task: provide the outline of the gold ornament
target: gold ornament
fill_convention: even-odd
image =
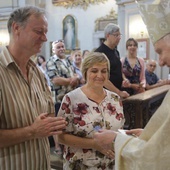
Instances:
[[[53,5],[58,6],[62,6],[66,8],[80,7],[84,9],[85,10],[87,9],[90,4],[95,5],[100,3],[104,3],[109,0],[52,0]]]

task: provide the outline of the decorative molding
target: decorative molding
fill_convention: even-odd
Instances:
[[[79,7],[83,8],[85,11],[89,6],[90,4],[95,5],[100,3],[104,3],[108,1],[109,0],[52,0],[52,4],[56,6],[62,6],[66,8],[70,8]]]
[[[145,1],[143,0],[136,0],[138,1],[134,0],[116,0],[117,5],[126,5],[132,3],[136,3],[141,1]]]
[[[105,16],[105,17],[98,18],[95,22],[95,32],[98,31],[103,31],[106,25],[110,23],[114,23],[117,24],[117,15],[114,10],[115,9],[111,9],[110,14]]]
[[[45,8],[46,3],[45,0],[25,0],[26,5],[31,5],[36,6],[41,8]]]

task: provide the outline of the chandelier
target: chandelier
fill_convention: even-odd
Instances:
[[[109,0],[52,0],[53,5],[58,6],[62,6],[66,8],[80,7],[84,9],[85,10],[87,9],[90,4],[94,5],[102,3],[104,3]]]

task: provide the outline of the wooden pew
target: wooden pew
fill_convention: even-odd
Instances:
[[[124,127],[125,129],[140,128],[144,128],[150,118],[160,105],[162,102],[166,94],[170,88],[170,85],[165,85],[163,86],[148,90],[142,93],[131,96],[126,99],[123,100],[122,103],[123,101],[124,112],[126,121]]]

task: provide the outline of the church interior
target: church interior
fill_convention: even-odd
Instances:
[[[138,43],[138,56],[143,58],[145,62],[150,59],[156,60],[158,63],[158,57],[155,51],[144,23],[137,7],[136,0],[7,0],[3,1],[0,1],[0,52],[2,46],[7,46],[9,42],[9,37],[7,27],[7,23],[10,13],[17,8],[29,5],[44,8],[47,13],[48,27],[47,40],[44,44],[40,53],[48,59],[53,55],[52,48],[52,42],[58,40],[64,40],[66,48],[66,54],[69,56],[72,50],[76,49],[94,51],[104,40],[104,29],[107,24],[114,23],[120,26],[121,38],[119,45],[117,47],[121,57],[125,57],[127,55],[126,44],[127,39],[134,38]],[[139,125],[142,129],[146,124],[154,112],[160,105],[170,86],[160,89],[159,94],[157,90],[152,90],[152,92],[148,93],[144,96],[138,95],[132,96],[124,100],[123,102],[125,110],[126,118],[125,128],[129,129],[138,127]],[[157,65],[155,72],[161,79],[167,79],[170,72],[169,67],[161,67]],[[55,169],[62,169],[62,158],[51,154],[51,167]],[[139,3],[151,3],[155,0],[138,0]],[[135,112],[138,112],[139,117],[135,117]]]
[[[145,49],[144,53],[142,57],[147,60],[147,59],[151,59],[158,60],[158,59],[151,42],[145,25],[139,13],[135,0],[98,0],[94,1],[88,0],[87,1],[81,0],[43,0],[10,0],[6,1],[0,1],[0,47],[8,44],[9,38],[6,24],[10,13],[15,9],[22,6],[30,5],[37,6],[43,8],[47,11],[48,25],[48,32],[47,36],[48,40],[44,45],[42,49],[41,53],[47,60],[52,54],[51,47],[51,43],[56,40],[64,39],[65,28],[65,24],[66,20],[70,17],[74,23],[74,37],[75,41],[73,49],[76,48],[80,48],[83,52],[83,50],[87,50],[91,51],[97,48],[101,43],[104,38],[104,30],[105,26],[109,23],[115,23],[120,26],[122,35],[121,40],[118,46],[118,49],[120,53],[120,57],[126,57],[126,50],[125,43],[128,38],[134,38],[138,40],[142,46],[141,47],[141,51],[144,44]],[[169,73],[169,69],[165,67],[160,69],[159,65],[156,69],[156,74],[161,78],[167,78]],[[139,0],[146,3],[150,3],[155,0]],[[68,55],[70,54],[70,50],[66,49]]]

